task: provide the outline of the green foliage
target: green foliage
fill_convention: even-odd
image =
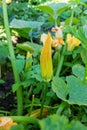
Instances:
[[[64,11],[67,9],[68,9],[69,5],[68,7],[68,4],[64,3],[59,3],[55,4],[57,3],[52,3],[52,4],[41,6],[41,5],[37,7],[44,12],[49,14],[50,15],[50,19],[53,19],[55,24],[57,21],[58,16]]]
[[[4,46],[2,42],[1,41],[0,50],[0,64],[4,64],[6,60],[6,59],[8,56],[9,55],[7,46],[5,44]]]
[[[22,44],[17,44],[17,48],[18,48],[27,52],[28,51],[31,53],[36,53],[36,54],[40,53],[42,47],[40,47],[42,46],[31,42],[26,42]]]
[[[23,125],[20,124],[16,126],[13,126],[9,129],[12,130],[18,130],[16,129],[24,130],[24,129]]]
[[[10,24],[11,28],[12,28],[18,32],[20,36],[27,38],[29,38],[29,31],[32,29],[38,28],[44,23],[40,22],[32,21],[27,21],[21,20],[13,19]]]
[[[11,84],[13,94],[15,99],[15,93],[19,88],[21,86],[23,90],[23,109],[24,107],[23,115],[27,115],[34,116],[39,118],[40,112],[43,106],[42,119],[38,120],[39,124],[38,127],[36,122],[35,125],[30,120],[29,124],[23,123],[11,127],[11,130],[19,129],[22,130],[26,130],[30,129],[31,130],[35,129],[46,130],[86,130],[87,120],[87,112],[86,108],[87,102],[87,86],[86,79],[87,71],[86,62],[87,56],[86,58],[87,46],[87,4],[85,0],[71,0],[67,3],[54,2],[49,1],[49,5],[46,0],[33,0],[26,1],[22,0],[18,0],[17,2],[13,1],[10,5],[7,5],[9,19],[9,23],[11,31],[11,35],[18,39],[13,43],[14,51],[16,59],[16,66],[17,72],[20,78],[20,81],[15,83],[10,83],[6,84],[8,73],[12,73],[12,69],[11,65],[10,60],[14,61],[9,55],[8,49],[7,44],[8,46],[7,38],[5,34],[5,30],[3,24],[3,19],[2,8],[0,5],[0,24],[1,22],[0,31],[0,62],[1,66],[0,70],[1,74],[0,85],[0,94],[3,94],[1,90],[4,90],[4,83],[7,88]],[[63,37],[64,43],[65,45],[67,40],[66,38],[68,33],[77,38],[81,41],[81,44],[72,51],[67,51],[67,45],[65,46],[65,52],[62,46],[61,49],[56,48],[52,48],[52,52],[53,64],[54,74],[51,81],[46,85],[43,80],[40,69],[40,56],[42,49],[43,45],[41,45],[40,41],[40,37],[42,33],[46,33],[50,32],[53,39],[55,39],[55,33],[51,31],[52,27],[59,26],[64,24]],[[15,115],[17,110],[16,109],[16,102],[14,106],[12,106],[11,111],[9,115]],[[32,66],[26,70],[25,68],[27,60]],[[26,55],[29,51],[32,57],[27,59]],[[58,66],[60,70],[59,72],[59,76],[55,76]],[[47,87],[47,91],[48,92],[44,93],[44,88],[45,84]],[[46,95],[44,102],[42,106],[43,95]],[[0,115],[7,115],[1,113]],[[43,5],[44,1],[47,2]],[[2,106],[0,106],[0,109],[2,109]],[[46,112],[43,112],[45,108]],[[32,109],[30,113],[31,107]],[[21,122],[21,118],[19,122]],[[33,120],[33,118],[30,119]],[[84,123],[84,125],[81,124]],[[62,63],[61,61],[62,58]]]
[[[87,91],[87,85],[83,82],[84,76],[84,67],[80,65],[75,65],[74,67],[73,65],[72,72],[75,76],[71,75],[66,77],[67,84],[65,83],[63,79],[57,77],[57,76],[53,78],[52,85],[52,89],[56,94],[58,97],[67,102],[70,104],[86,105],[87,103],[87,93],[86,95]]]
[[[47,118],[42,120],[43,121],[40,121],[41,130],[66,130],[64,129],[69,130],[78,130],[76,129],[83,130],[83,129],[86,130],[87,128],[87,127],[84,126],[84,125],[77,121],[72,121],[69,123],[68,119],[64,116],[54,115],[52,115],[48,117]]]
[[[57,96],[66,101],[66,97],[68,93],[68,87],[66,83],[60,78],[58,78],[57,76],[53,78],[52,85],[52,89],[57,95]]]
[[[81,64],[77,64],[72,67],[72,72],[74,75],[82,80],[84,79],[84,74],[85,70],[84,66],[80,65]]]

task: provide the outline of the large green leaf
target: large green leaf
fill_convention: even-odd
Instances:
[[[20,36],[27,38],[29,38],[29,31],[32,29],[39,28],[43,23],[44,22],[31,21],[27,21],[15,19],[13,19],[10,24],[11,28],[15,30],[19,33]]]
[[[54,3],[53,1],[53,3],[46,5],[38,6],[38,8],[46,13],[47,13],[53,17],[51,18],[56,17],[56,19],[59,14],[60,16],[60,12],[61,13],[67,9],[69,7],[67,3]]]
[[[63,81],[64,80],[58,77],[54,77],[52,83],[52,89],[56,94],[59,98],[69,103],[70,104],[86,105],[87,105],[87,83],[86,85],[83,81],[76,77],[72,75],[71,76],[67,76],[66,80],[67,82],[67,84]],[[74,74],[78,75],[77,73]]]
[[[87,127],[82,124],[78,121],[72,121],[69,123],[68,119],[64,116],[54,115],[52,115],[40,121],[39,122],[41,129],[42,130],[79,130],[77,129],[82,130],[87,130]]]
[[[14,28],[20,29],[25,28],[36,28],[40,27],[43,23],[44,22],[31,21],[27,21],[23,20],[13,19],[10,24],[11,27]]]
[[[69,103],[72,104],[85,105],[87,105],[87,86],[84,82],[77,78],[73,76],[69,76],[66,78],[69,88]]]
[[[68,129],[67,123],[68,125],[68,119],[66,117],[62,116],[61,117],[57,115],[53,115],[51,116],[50,116],[47,118],[40,121],[41,130],[68,130],[67,127]]]

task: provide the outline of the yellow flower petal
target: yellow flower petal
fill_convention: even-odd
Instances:
[[[46,80],[44,81],[48,81],[46,82],[50,81],[51,78],[53,74],[53,67],[52,62],[52,58],[51,45],[52,39],[50,35],[50,33],[48,33],[47,38],[42,50],[40,58],[40,64],[42,77]]]
[[[6,0],[6,4],[10,4],[11,2],[11,0]]]
[[[81,41],[75,37],[73,36],[70,35],[72,34],[67,34],[67,41],[66,39],[67,46],[67,50],[70,51],[74,50],[74,48],[80,45]]]
[[[44,43],[42,44],[45,44],[47,38],[47,34],[43,33],[41,36],[41,37],[40,41]]]
[[[0,130],[9,130],[11,126],[16,125],[18,124],[14,122],[13,122],[11,118],[7,117],[1,117],[0,120]]]
[[[52,40],[52,47],[56,48],[57,47],[59,49],[61,49],[62,45],[64,45],[64,42],[62,38],[56,38]]]

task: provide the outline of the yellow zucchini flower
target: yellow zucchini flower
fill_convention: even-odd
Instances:
[[[0,117],[0,130],[10,130],[10,127],[14,125],[17,125],[17,123],[13,122],[11,118],[7,117]]]
[[[6,0],[6,4],[10,4],[12,1],[13,0]]]
[[[67,46],[67,50],[70,51],[74,50],[74,48],[80,45],[81,41],[75,37],[73,36],[70,35],[72,34],[67,34],[67,41],[66,39]]]
[[[61,31],[65,28],[61,26],[59,27],[55,26],[57,27],[53,27],[51,31],[55,33],[55,35],[52,39],[51,37],[52,40],[51,45],[54,49],[55,48],[61,49],[62,45],[64,45],[63,36],[63,32]],[[40,41],[44,43],[42,44],[44,44],[47,38],[47,34],[43,33],[41,36],[41,37]]]
[[[54,27],[53,27],[51,31],[55,33],[55,38],[53,38],[52,45],[52,47],[56,48],[57,47],[59,49],[61,49],[62,45],[64,45],[63,36],[63,32],[61,31],[65,28],[62,26],[58,27],[58,26]]]
[[[47,38],[41,52],[40,61],[41,74],[43,78],[46,82],[49,82],[50,81],[53,74],[53,70],[52,57],[52,52],[51,47],[52,39],[50,35],[50,33],[48,33]]]

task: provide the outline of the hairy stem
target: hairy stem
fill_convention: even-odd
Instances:
[[[64,45],[60,59],[59,63],[58,64],[57,70],[55,75],[58,76],[59,76],[63,65],[64,58],[64,54],[66,50],[66,45]]]
[[[40,114],[40,118],[42,118],[43,111],[44,105],[44,104],[46,97],[47,91],[48,83],[45,83],[44,88],[42,93],[42,97],[41,108]]]
[[[38,124],[38,122],[39,120],[35,118],[27,116],[10,116],[9,115],[10,119],[11,117],[14,122],[23,123],[29,123]]]
[[[13,46],[12,44],[10,30],[8,20],[8,16],[6,2],[5,0],[2,1],[3,12],[4,24],[7,37],[8,45],[9,52],[12,66],[14,76],[15,82],[15,83],[20,82],[20,78],[17,70],[15,56]],[[17,90],[17,111],[18,115],[22,115],[23,109],[22,93],[22,88],[20,85]]]

